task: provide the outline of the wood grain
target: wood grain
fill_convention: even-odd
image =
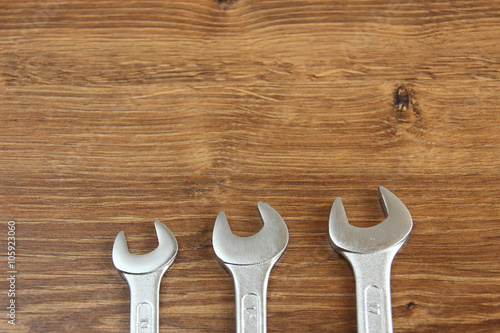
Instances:
[[[234,332],[234,296],[231,278],[216,261],[210,243],[215,216],[224,209],[235,233],[246,236],[259,230],[256,202],[262,200],[276,208],[286,221],[291,235],[288,249],[271,273],[268,295],[268,332],[356,332],[354,280],[349,264],[330,247],[327,236],[329,211],[334,198],[341,195],[352,225],[371,226],[383,220],[376,189],[381,184],[395,193],[408,207],[414,219],[414,230],[393,263],[391,288],[395,332],[492,332],[500,328],[499,198],[500,142],[498,97],[500,93],[500,3],[493,1],[252,1],[248,0],[142,1],[39,1],[0,1],[0,239],[7,240],[7,221],[15,220],[17,236],[16,327],[11,327],[2,313],[1,332],[128,332],[129,290],[111,263],[111,250],[115,235],[124,229],[132,252],[144,253],[156,247],[153,220],[161,220],[176,234],[180,255],[162,280],[160,318],[161,332]],[[3,268],[1,302],[7,304],[6,272]]]

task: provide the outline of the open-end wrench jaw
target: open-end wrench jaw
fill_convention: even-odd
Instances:
[[[171,231],[164,225],[158,221],[154,221],[158,240],[158,247],[150,253],[140,255],[136,255],[129,253],[125,236],[123,231],[119,232],[114,242],[112,254],[113,263],[129,286],[130,292],[130,332],[136,333],[141,332],[157,333],[159,330],[159,294],[161,278],[176,258],[178,250],[178,245],[175,237]]]
[[[399,198],[381,185],[379,188],[379,196],[386,219],[377,225],[366,228],[361,228],[350,225],[347,218],[345,210],[340,197],[336,198],[333,204],[330,215],[329,224],[329,234],[331,243],[333,247],[341,252],[344,251],[358,253],[370,253],[389,248],[405,242],[411,231],[413,222],[409,211]]]
[[[214,251],[219,261],[226,264],[245,265],[257,264],[278,259],[285,250],[289,239],[288,229],[284,221],[278,212],[269,205],[263,202],[258,202],[258,208],[264,225],[260,231],[252,236],[242,237],[233,234],[230,228],[228,221],[224,212],[220,212],[217,218],[214,226],[212,243]]]
[[[163,224],[159,221],[155,221],[155,227],[159,244],[157,248],[151,252],[140,255],[131,254],[128,249],[127,242],[123,231],[119,232],[115,239],[112,254],[113,263],[117,269],[123,272],[135,274],[142,274],[151,272],[159,269],[165,266],[168,268],[175,259],[178,251],[178,245],[175,237],[171,231]]]
[[[264,226],[258,233],[248,237],[240,237],[233,234],[230,228],[224,212],[220,213],[215,222],[212,241],[215,254],[219,262],[232,275],[235,287],[236,333],[266,333],[266,297],[268,281],[271,270],[285,250],[289,240],[288,228],[278,212],[269,205],[263,202],[259,202],[258,207]]]
[[[386,219],[378,225],[367,228],[360,228],[350,225],[340,198],[336,198],[332,207],[329,223],[329,234],[331,243],[334,249],[347,259],[353,269],[356,282],[356,294],[358,333],[392,333],[392,315],[390,291],[390,273],[393,258],[409,236],[413,224],[411,216],[407,208],[397,197],[384,187],[379,187],[380,198]]]

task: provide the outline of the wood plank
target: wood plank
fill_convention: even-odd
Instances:
[[[179,256],[162,281],[160,319],[162,332],[234,332],[234,293],[230,275],[216,262],[211,245],[212,228],[218,212],[224,210],[236,234],[246,236],[260,230],[255,202],[262,200],[274,206],[287,222],[290,233],[289,247],[270,275],[268,298],[268,332],[356,332],[354,277],[348,263],[332,249],[328,241],[328,216],[334,198],[341,195],[351,224],[366,227],[383,220],[376,189],[381,184],[395,193],[408,207],[414,219],[414,230],[393,263],[391,288],[395,332],[490,332],[500,327],[499,200],[500,111],[497,102],[500,91],[499,3],[488,1],[395,1],[224,1],[220,0],[123,2],[111,0],[97,2],[71,1],[0,1],[0,239],[7,240],[7,221],[16,221],[16,327],[2,321],[0,332],[123,332],[128,330],[129,303],[128,288],[111,263],[111,248],[117,232],[125,230],[131,251],[145,254],[157,245],[152,221],[161,220],[174,232],[179,244]],[[5,288],[0,297],[3,305],[10,301]]]

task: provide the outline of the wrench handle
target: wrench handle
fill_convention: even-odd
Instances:
[[[236,333],[266,333],[267,329],[266,314],[266,301],[268,281],[271,270],[275,262],[267,263],[252,265],[239,265],[225,264],[226,267],[233,277],[235,289],[236,307]]]
[[[159,292],[161,279],[164,272],[158,271],[149,273],[141,274],[134,274],[121,272],[122,277],[127,281],[130,291],[130,333],[159,333]]]
[[[358,333],[393,333],[390,285],[390,278],[392,261],[400,246],[386,250],[372,253],[361,253],[346,252],[342,253],[349,261],[353,269],[355,277],[356,287],[357,321]]]

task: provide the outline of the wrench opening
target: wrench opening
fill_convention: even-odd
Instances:
[[[379,196],[386,219],[377,225],[371,227],[365,228],[356,227],[349,224],[345,210],[340,197],[336,198],[331,209],[329,224],[329,234],[331,243],[333,247],[341,251],[346,251],[358,253],[369,253],[381,250],[405,241],[411,231],[413,222],[410,214],[407,208],[395,195],[385,188],[381,186],[379,188]]]
[[[129,252],[127,243],[124,232],[120,231],[116,237],[113,247],[112,257],[115,267],[121,271],[134,274],[141,274],[153,271],[163,266],[171,264],[177,255],[178,245],[175,237],[171,231],[163,224],[159,221],[155,221],[155,225],[158,241],[158,247],[151,252],[140,255],[133,254]]]
[[[258,202],[258,208],[264,225],[259,232],[253,235],[245,237],[241,237],[233,234],[229,225],[228,221],[224,212],[220,212],[215,222],[212,241],[215,254],[222,262],[240,265],[246,265],[262,263],[281,256],[285,249],[288,243],[288,230],[284,221],[278,212],[269,205],[263,202]]]

